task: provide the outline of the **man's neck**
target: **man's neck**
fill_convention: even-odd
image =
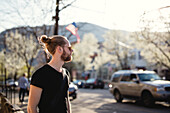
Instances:
[[[64,63],[63,62],[58,60],[59,61],[57,61],[53,59],[48,63],[48,64],[59,72],[62,72],[62,66]]]

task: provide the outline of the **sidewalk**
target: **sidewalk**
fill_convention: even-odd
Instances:
[[[13,97],[12,104],[15,104],[19,106],[24,112],[25,113],[27,113],[27,108],[28,100],[28,96],[29,95],[25,94],[24,102],[22,103],[19,102],[19,93],[17,91],[15,95],[15,101]]]

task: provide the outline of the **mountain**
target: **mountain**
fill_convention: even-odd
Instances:
[[[19,27],[6,30],[0,33],[0,49],[1,51],[4,47],[3,43],[4,41],[4,36],[10,32],[16,33],[14,32],[18,31],[16,32],[21,33],[28,37],[32,34],[36,34],[37,38],[38,37],[42,35],[52,36],[53,35],[54,27],[53,25],[42,25],[44,26],[28,27]],[[110,29],[105,28],[94,24],[81,22],[80,23],[76,23],[79,29],[78,32],[81,39],[83,38],[85,34],[90,33],[94,34],[98,41],[98,42],[102,42],[104,41],[104,37],[103,37],[106,32],[110,30]],[[67,37],[70,41],[71,42],[76,42],[76,36],[72,35],[71,34],[68,30],[64,29],[69,25],[60,25],[59,28],[59,35],[63,35]],[[120,30],[113,30],[116,31],[121,32],[122,36],[123,37],[116,42],[121,46],[127,47],[124,41],[121,42],[122,39],[123,41],[124,40],[124,36],[127,36],[131,33],[126,31]],[[141,63],[142,62],[137,62],[136,66],[140,65]],[[135,55],[137,53],[136,51]],[[114,41],[114,38],[113,39]],[[136,60],[135,61],[136,63]]]
[[[103,42],[104,40],[103,36],[109,29],[93,24],[89,23],[85,23],[79,22],[81,23],[77,23],[78,28],[79,28],[78,32],[80,36],[81,40],[83,38],[84,34],[90,33],[94,34],[97,39],[99,42]],[[71,42],[73,40],[74,42],[76,38],[75,37],[75,36],[72,35],[70,38]],[[64,26],[59,26],[62,27]],[[65,25],[64,28],[66,27]],[[60,31],[59,32],[60,34]]]
[[[96,38],[97,38],[99,42],[103,42],[104,40],[103,35],[106,34],[104,33],[110,29],[108,29],[94,24],[82,22],[78,22],[80,23],[76,23],[79,29],[78,32],[81,39],[83,38],[84,34],[90,33],[94,34]],[[32,32],[34,32],[36,27],[38,30],[37,29],[38,33],[38,37],[39,36],[44,34],[44,29],[49,32],[46,34],[49,36],[53,35],[53,30],[54,26],[52,25],[47,25],[46,27],[45,25],[46,28],[43,27],[45,26],[29,27],[19,27],[8,29],[0,33],[0,38],[1,42],[2,42],[4,35],[9,32],[15,32],[17,29],[19,32],[23,32],[27,34],[28,35]],[[59,35],[63,35],[67,37],[67,36],[71,35],[69,34],[71,33],[64,28],[68,25],[60,25],[59,28]],[[76,41],[76,38],[73,34],[70,38],[69,36],[69,39],[72,43],[72,41]],[[48,31],[49,30],[51,31]]]
[[[102,27],[98,25],[93,24],[84,22],[78,22],[80,23],[76,23],[79,29],[78,32],[80,36],[81,40],[83,38],[85,34],[90,33],[94,34],[98,41],[98,42],[102,42],[104,41],[104,37],[103,37],[105,33],[111,30],[112,29],[109,29]],[[66,36],[69,36],[70,32],[67,31],[64,35],[63,32],[64,30],[65,32],[65,27],[68,25],[62,25],[64,26],[60,26],[59,29],[59,34]],[[123,34],[125,35],[123,36],[128,36],[130,32],[122,30],[115,30],[113,31],[118,31],[122,33]],[[75,42],[76,40],[76,36],[73,35],[69,38],[70,42]]]
[[[45,35],[50,36],[52,36],[53,35],[54,27],[53,25],[42,25],[44,26],[29,27],[25,26],[27,27],[19,27],[8,29],[0,33],[0,50],[2,49],[4,45],[3,46],[4,41],[4,37],[7,33],[11,32],[15,33],[16,31],[20,33],[25,34],[25,36],[29,37],[31,33],[32,34],[36,34],[37,38],[38,37],[45,34]],[[103,36],[106,32],[110,30],[110,29],[105,28],[94,24],[83,22],[79,22],[77,23],[76,23],[78,27],[78,33],[81,39],[83,39],[84,35],[88,33],[92,33],[97,38],[98,42],[102,42],[104,41],[104,37]],[[67,37],[68,37],[69,41],[72,42],[76,42],[77,39],[76,36],[70,34],[72,33],[65,29],[67,25],[60,25],[59,28],[59,33],[57,34],[62,35],[63,35]],[[120,30],[116,30],[116,31],[120,31],[125,34],[127,34],[130,32]]]

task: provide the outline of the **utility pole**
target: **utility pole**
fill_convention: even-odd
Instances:
[[[54,18],[56,22],[55,21],[54,31],[54,35],[58,35],[58,28],[59,14],[59,0],[56,0],[56,15],[52,18]]]

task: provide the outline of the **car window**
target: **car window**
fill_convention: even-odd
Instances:
[[[137,78],[136,74],[131,74],[130,76],[130,80],[137,79]]]
[[[77,81],[73,81],[73,83],[77,84],[79,81],[80,80],[75,80]]]
[[[103,82],[99,79],[96,81],[101,82]]]
[[[121,75],[119,74],[114,74],[111,81],[114,82],[118,82],[119,79]]]
[[[90,83],[91,83],[95,81],[95,79],[89,79],[85,82]]]
[[[124,74],[121,79],[121,81],[130,81],[130,74]]]
[[[150,81],[157,80],[161,80],[161,78],[156,74],[151,74],[153,73],[149,74],[151,73],[148,73],[144,74],[138,74],[140,81]]]

